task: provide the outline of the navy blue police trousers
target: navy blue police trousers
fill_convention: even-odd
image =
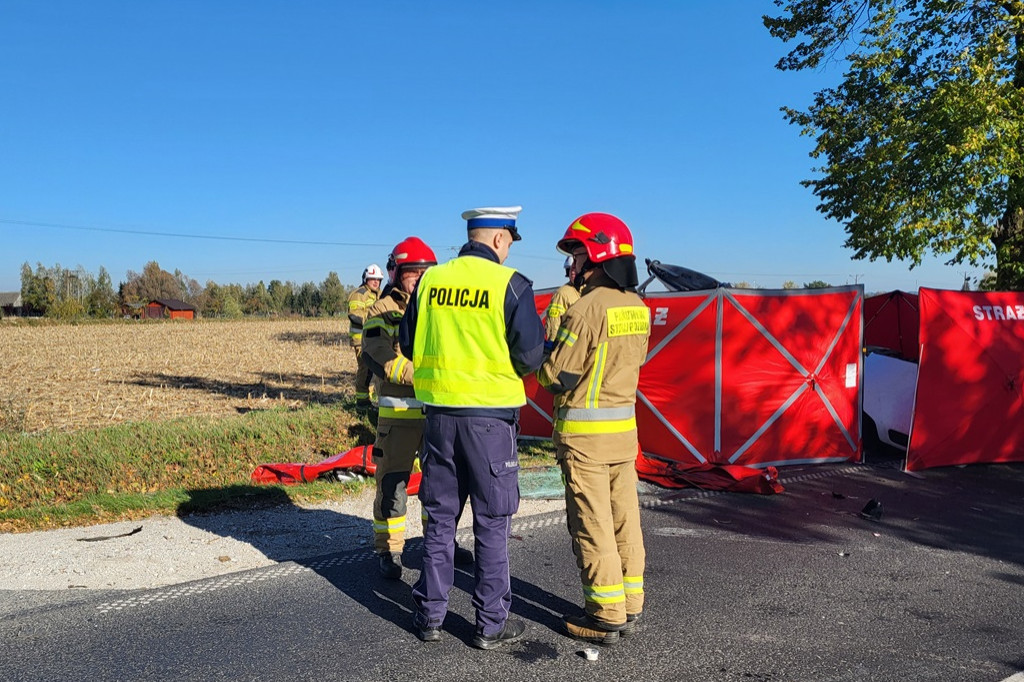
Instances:
[[[476,610],[476,624],[478,633],[490,635],[500,632],[508,616],[511,603],[508,544],[512,516],[519,507],[517,436],[518,423],[493,417],[463,416],[431,411],[428,407],[421,460],[422,475],[419,496],[425,517],[423,568],[412,592],[416,608],[415,623],[421,627],[440,627],[447,611],[449,593],[454,583],[454,550],[457,523],[467,496],[471,504],[475,539],[475,586],[472,603]]]

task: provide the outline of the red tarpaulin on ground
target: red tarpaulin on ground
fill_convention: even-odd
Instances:
[[[704,470],[710,465],[746,466],[760,469],[782,465],[860,460],[860,407],[862,287],[853,286],[827,289],[772,291],[722,288],[708,291],[649,294],[645,300],[652,314],[652,334],[647,362],[642,370],[638,387],[637,420],[642,451],[662,460],[675,463],[675,470]],[[528,406],[522,410],[523,435],[550,438],[552,397],[531,378],[527,383]],[[538,309],[543,310],[549,297],[538,295]]]
[[[372,459],[373,445],[356,447],[315,464],[279,463],[260,465],[251,473],[251,482],[259,484],[279,484],[291,485],[314,481],[331,472],[338,471],[347,471],[370,476],[375,474],[375,465]],[[409,494],[417,494],[422,475],[417,470],[411,476],[407,489]]]
[[[897,290],[891,292],[867,297],[864,302],[864,343],[867,348],[880,347],[896,351],[903,359],[917,361],[919,356],[919,307],[917,295]]]
[[[907,470],[974,463],[1024,461],[1024,292],[967,292],[923,289],[919,291],[921,349],[914,412],[906,463]]]

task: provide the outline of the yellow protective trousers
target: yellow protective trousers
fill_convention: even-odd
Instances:
[[[406,524],[407,486],[413,468],[422,446],[424,420],[420,418],[394,421],[381,419],[378,423],[377,435],[373,451],[373,459],[376,466],[375,474],[376,490],[373,512],[374,548],[377,553],[388,552],[401,553],[404,546]]]
[[[586,612],[595,619],[613,626],[625,624],[627,615],[642,613],[644,604],[643,576],[645,565],[645,551],[642,536],[637,488],[638,479],[634,460],[609,464],[588,459],[580,452],[563,444],[558,446],[557,455],[564,479],[568,529],[582,584]]]

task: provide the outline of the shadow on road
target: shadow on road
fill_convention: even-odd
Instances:
[[[422,538],[411,538],[406,544],[402,559],[406,569],[401,580],[383,580],[378,573],[376,556],[372,549],[372,524],[370,519],[327,509],[306,509],[295,505],[282,489],[269,486],[232,486],[225,488],[188,490],[190,498],[178,506],[177,514],[186,523],[214,534],[249,544],[270,559],[279,562],[293,562],[314,571],[372,615],[397,626],[414,637],[412,628],[413,606],[410,588],[418,576],[422,558]],[[513,613],[532,623],[557,631],[560,625],[560,615],[578,610],[574,605],[529,582],[513,576]],[[452,607],[445,621],[444,630],[469,645],[475,633],[475,623]],[[457,569],[454,588],[472,596],[474,582],[473,565],[466,570]],[[310,536],[322,537],[321,550],[310,551]],[[518,653],[533,658],[548,656],[544,651],[525,650]],[[297,514],[304,530],[297,534],[295,530]],[[290,543],[289,536],[302,536]],[[251,512],[243,515],[229,512]]]
[[[931,469],[910,475],[902,471],[899,459],[869,457],[865,465],[852,464],[780,468],[780,479],[786,487],[784,494],[771,496],[718,494],[683,505],[674,505],[663,512],[678,517],[680,525],[704,527],[722,533],[796,543],[819,542],[842,544],[849,529],[893,536],[924,546],[955,550],[1024,565],[1024,536],[1019,532],[1024,525],[1024,464],[991,464]],[[865,519],[860,514],[872,499],[879,503],[883,513],[876,519]],[[670,496],[675,497],[693,495],[691,490]]]

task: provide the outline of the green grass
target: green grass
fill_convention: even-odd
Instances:
[[[8,530],[86,523],[158,512],[215,507],[227,500],[260,500],[266,496],[246,484],[257,465],[275,462],[312,463],[373,440],[373,427],[367,420],[344,409],[316,406],[297,410],[277,409],[224,418],[190,418],[159,422],[135,423],[69,433],[24,434],[0,433],[0,528]],[[321,497],[329,493],[314,486],[300,486],[303,491],[287,491],[288,497]],[[342,486],[332,486],[340,492],[347,490]],[[195,491],[219,491],[200,494]]]
[[[25,530],[79,525],[142,517],[155,513],[176,514],[257,507],[294,502],[312,502],[341,498],[373,485],[372,480],[345,483],[317,482],[293,486],[250,486],[250,475],[257,465],[278,462],[313,463],[356,446],[372,443],[376,428],[366,417],[343,407],[312,406],[294,411],[283,408],[223,418],[189,418],[160,422],[144,422],[67,433],[53,432],[38,434],[0,432],[0,531]],[[548,466],[554,463],[554,449],[550,442],[527,440],[519,442],[523,467]]]

